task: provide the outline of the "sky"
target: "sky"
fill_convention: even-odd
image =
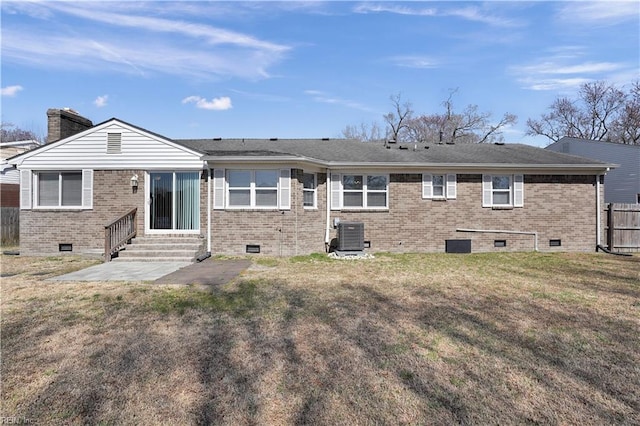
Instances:
[[[234,2],[191,2],[1,1],[1,121],[46,135],[46,109],[70,107],[97,124],[114,117],[170,138],[337,138],[347,125],[383,123],[383,115],[392,110],[391,97],[399,94],[419,114],[442,113],[442,104],[453,91],[454,110],[461,111],[470,103],[491,114],[496,122],[506,111],[518,116],[517,123],[504,130],[504,141],[546,146],[547,138],[525,136],[527,118],[539,118],[558,96],[575,97],[581,83],[604,80],[624,89],[640,77],[640,2],[533,1],[463,2],[346,2],[342,1]]]

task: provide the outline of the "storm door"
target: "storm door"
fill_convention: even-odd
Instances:
[[[149,203],[150,208],[149,217],[149,229],[154,230],[177,231],[199,231],[199,216],[200,196],[199,191],[199,172],[150,172]]]

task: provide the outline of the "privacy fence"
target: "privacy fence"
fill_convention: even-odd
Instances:
[[[1,207],[0,210],[1,240],[1,246],[7,246],[18,245],[19,241],[19,215],[20,211],[18,207]]]
[[[607,245],[610,250],[616,252],[640,252],[640,204],[610,203],[607,208]]]

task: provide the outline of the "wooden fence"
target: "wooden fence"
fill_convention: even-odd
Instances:
[[[20,211],[18,207],[0,207],[0,216],[1,238],[0,244],[3,246],[19,245],[19,215]]]
[[[609,250],[616,252],[640,252],[640,204],[612,203],[608,205],[607,216],[607,243]]]

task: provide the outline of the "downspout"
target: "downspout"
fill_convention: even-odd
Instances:
[[[208,167],[207,192],[207,249],[208,253],[211,253],[211,210],[212,204],[211,197],[212,199],[211,184],[211,180],[212,176],[210,167]]]
[[[326,170],[325,188],[326,192],[326,216],[325,239],[325,250],[329,253],[330,237],[330,219],[331,208],[330,204],[331,198],[330,184],[331,186],[330,177],[330,170],[328,167]]]
[[[596,228],[596,239],[597,241],[596,248],[601,245],[601,213],[600,190],[600,180],[602,175],[597,175],[596,178],[596,223],[597,221]]]

